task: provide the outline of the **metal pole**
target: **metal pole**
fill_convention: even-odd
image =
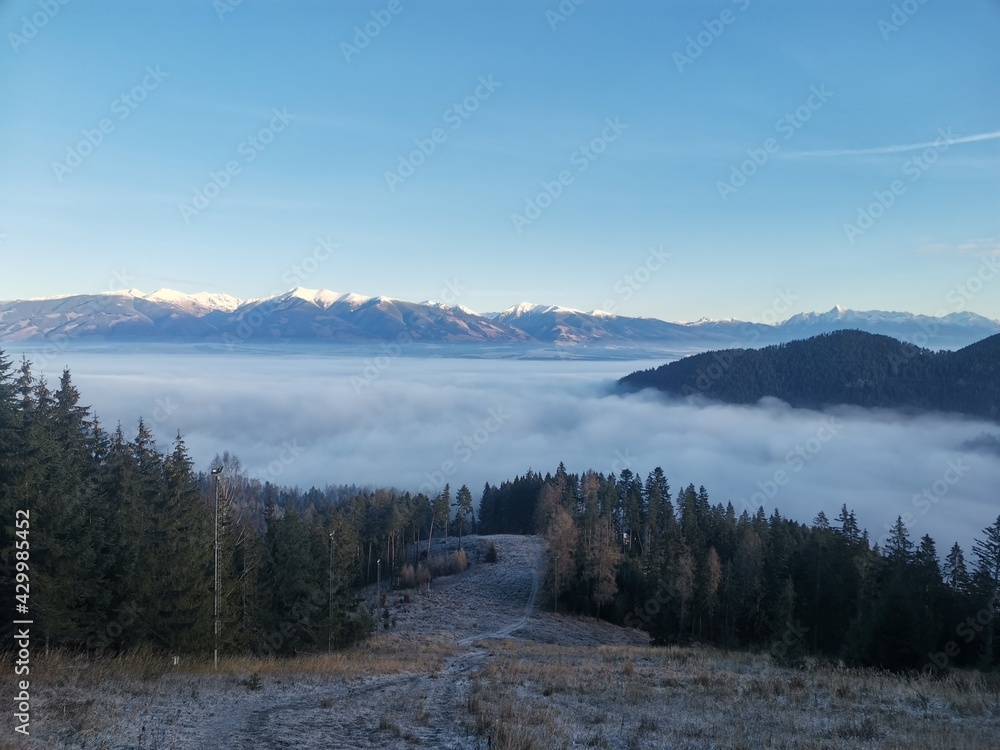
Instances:
[[[219,570],[219,476],[217,473],[215,476],[215,669],[219,670]]]
[[[378,638],[379,630],[379,620],[380,612],[379,614],[380,598],[380,568],[381,558],[377,558],[377,580],[376,603],[376,639]]]
[[[332,652],[332,637],[333,615],[334,570],[335,530],[330,533],[330,554],[329,577],[329,594],[328,615],[329,619],[328,628],[328,653]]]
[[[218,671],[218,650],[221,627],[220,618],[221,604],[219,522],[220,482],[221,467],[211,469],[215,479],[216,490],[215,495],[215,507],[214,518],[215,522],[214,563],[214,668]]]

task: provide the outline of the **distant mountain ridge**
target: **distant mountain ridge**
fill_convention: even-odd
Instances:
[[[729,403],[752,404],[771,396],[796,407],[819,408],[841,404],[909,410],[954,412],[1000,421],[1000,333],[956,351],[932,351],[901,342],[891,337],[854,330],[843,330],[760,349],[734,349],[701,353],[653,369],[635,372],[618,381],[627,390],[654,388],[677,396],[700,396]]]
[[[731,319],[670,322],[648,317],[626,317],[599,310],[589,312],[557,306],[520,303],[500,312],[480,314],[462,306],[430,301],[415,303],[382,296],[373,297],[300,287],[271,297],[247,300],[216,293],[185,294],[164,288],[148,294],[135,290],[0,302],[0,342],[45,340],[55,337],[120,341],[240,343],[246,341],[317,341],[355,343],[402,342],[520,344],[543,344],[564,347],[626,348],[639,346],[690,351],[729,346],[758,347],[849,328],[887,335],[937,349],[958,348],[1000,332],[1000,322],[964,311],[939,317],[880,311],[859,312],[836,307],[826,313],[800,313],[774,326]]]

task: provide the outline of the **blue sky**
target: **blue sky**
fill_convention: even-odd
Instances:
[[[415,300],[446,298],[480,311],[496,310],[526,300],[682,320],[705,316],[762,319],[792,296],[794,312],[844,306],[943,314],[966,309],[1000,319],[1000,3],[995,0],[813,3],[746,0],[679,2],[396,0],[318,2],[209,0],[66,2],[30,0],[0,4],[0,258],[0,300],[128,287],[218,291],[254,298],[300,285]]]

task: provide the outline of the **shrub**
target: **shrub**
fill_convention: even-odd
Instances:
[[[468,561],[464,549],[459,549],[452,555],[451,566],[451,571],[454,573],[460,573],[466,570],[468,566]]]
[[[417,584],[417,574],[411,564],[405,564],[399,574],[399,587],[403,589],[408,589],[415,588]]]
[[[416,573],[416,581],[419,586],[424,587],[430,582],[431,578],[430,570],[423,564],[419,564]]]
[[[431,578],[435,578],[448,575],[450,571],[449,561],[442,557],[433,557],[428,560],[427,569]]]
[[[492,540],[488,540],[486,544],[485,557],[485,561],[488,563],[497,563],[499,558],[494,542]]]

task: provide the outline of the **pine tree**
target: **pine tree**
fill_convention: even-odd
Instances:
[[[977,577],[979,584],[978,596],[986,609],[994,615],[1000,608],[1000,515],[994,523],[983,530],[983,538],[974,540],[973,553],[976,559]],[[997,618],[993,615],[984,629],[985,641],[983,659],[984,666],[988,667],[993,664],[996,623]]]
[[[340,515],[335,515],[329,524],[334,535],[333,608],[332,618],[333,638],[333,646],[339,648],[348,646],[366,636],[370,630],[371,622],[368,617],[352,617],[351,610],[352,592],[360,577],[360,566],[358,557],[354,552],[358,546],[358,537],[355,527]]]
[[[15,497],[15,486],[18,482],[18,476],[23,469],[23,459],[15,371],[11,362],[0,349],[0,512],[3,520],[0,524],[0,586],[4,587],[2,600],[7,604],[6,612],[14,612],[16,564],[16,541],[22,541],[21,550],[25,547],[24,542],[28,543],[30,552],[30,530],[26,539],[16,537],[16,511],[30,510],[27,523],[31,522],[30,509],[20,506]],[[5,642],[10,643],[13,636],[13,628],[8,617],[2,631]]]
[[[97,494],[100,499],[97,508],[102,533],[99,548],[109,595],[109,623],[97,641],[100,648],[110,646],[114,648],[132,647],[147,642],[156,625],[158,603],[152,575],[154,564],[150,556],[150,512],[161,491],[163,479],[163,458],[156,450],[153,435],[140,419],[136,440],[127,442],[120,424],[102,449],[103,461],[96,483]]]
[[[484,534],[489,534],[496,533],[497,523],[495,508],[495,503],[496,491],[487,481],[484,486],[479,505],[479,533]]]
[[[459,549],[462,549],[462,534],[464,529],[466,518],[470,516],[473,512],[473,501],[471,493],[467,485],[462,485],[457,495],[455,505],[457,512],[457,517],[459,536]]]
[[[80,462],[81,452],[77,442],[83,437],[58,429],[56,399],[43,379],[35,381],[28,360],[23,360],[17,384],[20,401],[20,422],[19,469],[11,491],[15,507],[26,509],[32,516],[30,543],[33,590],[32,602],[37,630],[56,643],[72,643],[82,645],[86,640],[84,602],[91,589],[87,573],[94,560],[89,542],[84,505],[87,478],[86,469]]]
[[[909,537],[907,526],[903,522],[899,515],[890,532],[890,536],[886,544],[885,557],[896,566],[904,566],[910,562],[913,555],[913,544]]]
[[[79,405],[79,393],[73,385],[68,371],[63,371],[58,391],[49,395],[43,383],[39,384],[37,413],[45,422],[45,451],[54,450],[56,455],[46,460],[47,470],[38,499],[40,523],[36,527],[35,542],[45,556],[40,560],[39,603],[47,612],[50,628],[49,637],[59,642],[85,643],[105,619],[109,598],[100,579],[101,562],[97,559],[96,536],[101,531],[94,493],[96,478],[93,461],[99,437],[88,410]]]
[[[210,604],[213,595],[210,575],[213,565],[213,536],[212,521],[202,501],[201,493],[182,436],[177,434],[173,452],[164,463],[164,490],[154,498],[150,512],[149,547],[150,578],[155,592],[156,617],[153,622],[151,636],[158,644],[172,651],[188,651],[200,646],[207,649],[210,644]]]
[[[17,451],[18,435],[17,437],[18,419],[15,397],[16,393],[12,363],[0,349],[0,497],[8,501],[13,479],[13,461]],[[5,519],[13,518],[13,513],[4,507]],[[4,539],[4,545],[1,549],[6,550],[6,539]]]
[[[965,594],[969,591],[971,580],[966,564],[962,549],[956,541],[952,547],[946,559],[943,572],[945,583],[957,593]]]
[[[681,633],[693,630],[694,617],[690,617],[693,626],[687,629],[686,624],[689,618],[695,593],[695,587],[697,572],[696,562],[686,542],[681,542],[671,566],[671,580],[672,590],[676,592],[680,600],[679,628]]]
[[[326,631],[325,605],[328,588],[325,555],[314,555],[310,532],[295,505],[291,504],[281,518],[275,510],[268,514],[266,540],[267,559],[262,572],[262,594],[265,604],[263,615],[262,647],[271,653],[291,654],[317,642]]]
[[[428,539],[428,559],[431,555],[430,546],[434,524],[436,524],[442,527],[445,533],[445,556],[447,559],[448,545],[448,520],[450,515],[451,497],[450,484],[446,484],[444,490],[438,494],[434,501],[431,528],[431,533]]]
[[[848,511],[846,504],[844,504],[838,517],[837,520],[840,525],[840,532],[849,543],[854,543],[860,540],[860,533],[854,511]]]

